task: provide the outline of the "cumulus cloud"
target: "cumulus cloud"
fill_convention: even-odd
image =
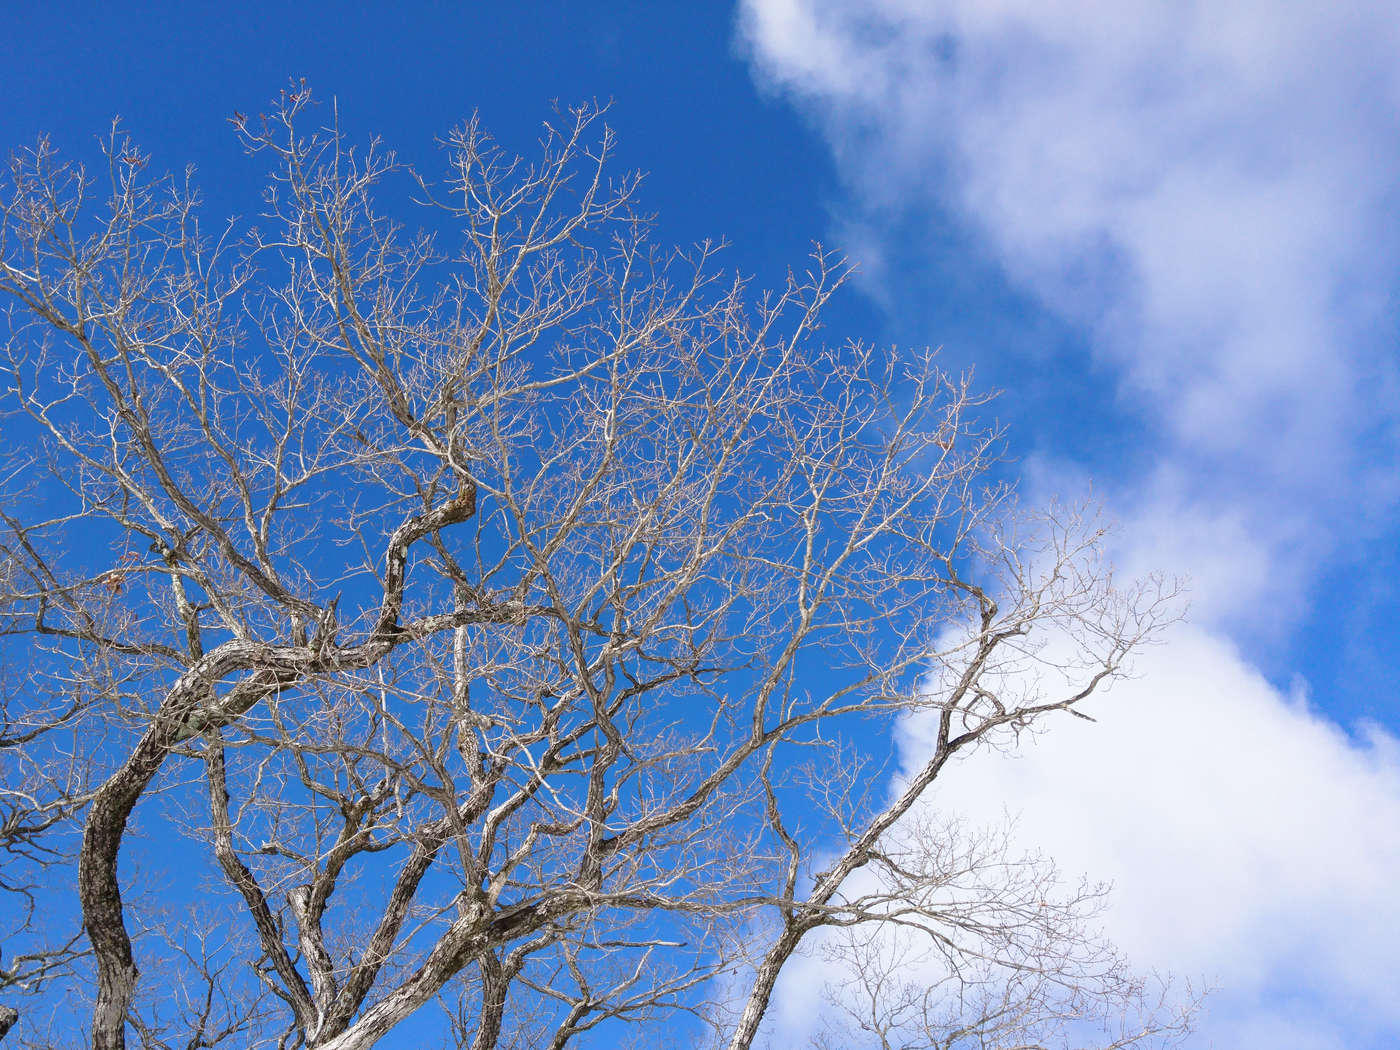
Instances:
[[[1199,1045],[1235,1048],[1395,1046],[1400,1018],[1389,976],[1399,969],[1400,741],[1379,726],[1345,732],[1311,704],[1304,687],[1280,691],[1227,641],[1297,624],[1313,583],[1342,544],[1382,543],[1395,523],[1400,435],[1392,292],[1400,262],[1394,174],[1400,133],[1400,12],[1393,3],[1152,2],[995,0],[743,0],[740,31],[761,79],[790,95],[826,135],[851,193],[842,223],[881,255],[930,212],[955,219],[1012,284],[1079,329],[1115,384],[1154,466],[1133,477],[1096,477],[1095,488],[1121,523],[1118,559],[1129,571],[1182,571],[1194,577],[1193,621],[1140,661],[1140,676],[1103,699],[1098,726],[1068,719],[1012,756],[979,754],[952,770],[929,807],[995,823],[1011,808],[1025,847],[1043,849],[1068,870],[1115,883],[1107,930],[1138,963],[1205,980],[1217,989]],[[1052,449],[1026,466],[1032,493],[1082,492],[1096,464],[1066,462]],[[926,751],[926,725],[906,723],[901,742],[911,762]]]
[[[1140,658],[1137,678],[1119,683],[1087,708],[1098,724],[1068,719],[1009,754],[977,753],[950,770],[926,804],[940,813],[960,813],[975,823],[996,823],[1008,810],[1017,818],[1023,845],[1048,851],[1066,872],[1086,872],[1114,883],[1106,930],[1137,964],[1195,977],[1217,987],[1207,1028],[1223,1047],[1296,1045],[1259,1034],[1305,1017],[1321,1046],[1357,1030],[1400,1031],[1400,1012],[1391,977],[1400,967],[1400,901],[1393,889],[1400,866],[1400,740],[1376,726],[1353,738],[1314,710],[1302,690],[1283,694],[1253,670],[1232,646],[1196,628],[1178,627],[1166,643]],[[915,717],[903,727],[902,745],[911,763],[927,754],[933,726]],[[1248,1042],[1222,1036],[1254,1030]]]
[[[1190,1046],[1240,1050],[1393,1047],[1400,1023],[1392,976],[1400,967],[1400,902],[1393,890],[1400,864],[1400,739],[1376,725],[1350,736],[1316,711],[1301,687],[1282,692],[1262,677],[1231,645],[1197,628],[1180,625],[1137,661],[1137,675],[1092,698],[1084,708],[1096,723],[1065,717],[1012,749],[980,750],[955,761],[905,824],[1011,830],[1009,848],[991,851],[1010,860],[1037,854],[1052,857],[1070,894],[1081,876],[1112,883],[1105,910],[1091,921],[1142,971],[1169,972],[1211,992]],[[848,968],[827,947],[815,944],[779,987],[774,1045],[799,1045],[837,1018],[822,988],[845,981]],[[897,931],[884,934],[886,956],[901,958],[902,977],[934,985],[947,975],[937,956],[920,956],[921,938]],[[897,737],[906,774],[924,763],[936,736],[936,715],[911,715]],[[983,920],[995,927],[998,905],[988,903]],[[985,868],[991,886],[1000,876],[994,862]],[[850,892],[871,888],[864,872]],[[948,855],[963,856],[954,838]]]

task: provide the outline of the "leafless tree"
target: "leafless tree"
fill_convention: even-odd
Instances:
[[[756,1046],[780,975],[813,931],[918,926],[967,972],[992,964],[1018,975],[996,987],[1022,1011],[1116,1012],[1123,1004],[1075,950],[1051,950],[1022,885],[904,828],[917,801],[959,752],[1014,736],[1082,702],[1154,631],[1170,598],[1156,585],[1115,588],[1090,516],[1023,513],[991,473],[1001,446],[966,378],[945,375],[932,357],[821,340],[819,315],[849,269],[825,250],[766,296],[715,268],[715,246],[660,250],[634,205],[636,180],[609,175],[610,136],[591,107],[561,115],[530,162],[507,155],[469,121],[445,141],[446,180],[415,178],[375,144],[360,150],[297,88],[267,117],[233,119],[245,147],[272,170],[257,225],[205,231],[190,180],[148,176],[146,159],[114,130],[99,173],[62,161],[46,142],[14,157],[0,225],[7,461],[0,603],[10,675],[0,753],[7,765],[0,832],[10,893],[42,892],[46,923],[23,919],[27,979],[5,971],[12,994],[59,982],[72,1003],[92,987],[91,1020],[50,1037],[110,1050],[128,1045],[363,1048],[436,1003],[461,1047],[565,1046],[599,1029],[660,1045],[654,1019],[682,1019],[673,1041]],[[937,740],[919,768],[894,780],[846,756],[878,745],[894,719],[920,710],[937,716]],[[416,211],[419,230],[389,220],[375,201],[387,191]],[[970,869],[987,889],[951,909],[943,898]],[[1063,945],[1085,937],[1069,904],[1055,911]]]
[[[1129,1047],[1170,1040],[1186,1032],[1198,1000],[1166,979],[1137,976],[1108,942],[1090,932],[1106,898],[1103,885],[1067,885],[1047,859],[1015,852],[1006,828],[970,829],[953,820],[920,813],[885,836],[867,868],[848,885],[840,913],[822,932],[815,969],[824,977],[823,996],[831,1008],[824,1012],[814,1042],[822,1050],[866,1045],[884,1050],[970,1050],[974,1048]]]

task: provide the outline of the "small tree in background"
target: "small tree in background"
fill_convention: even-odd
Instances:
[[[822,250],[776,294],[758,294],[714,268],[712,246],[663,251],[633,208],[635,179],[609,179],[611,136],[585,108],[547,129],[534,162],[506,156],[471,121],[447,140],[448,179],[413,185],[424,233],[382,216],[374,194],[401,170],[391,153],[350,148],[337,126],[312,131],[307,91],[287,93],[271,117],[234,121],[245,145],[273,168],[257,228],[205,233],[186,182],[146,177],[144,158],[114,134],[100,176],[60,161],[46,143],[15,158],[3,203],[5,482],[0,578],[6,665],[0,834],[7,896],[20,905],[0,981],[26,1013],[16,1034],[46,1044],[367,1048],[424,1008],[446,1006],[445,1037],[474,1048],[666,1041],[651,1021],[685,1015],[671,1041],[754,1047],[779,977],[813,935],[843,964],[832,991],[854,1021],[839,1045],[1010,1046],[1109,1024],[1103,1045],[1141,1045],[1180,1029],[1087,925],[1097,893],[1063,892],[1042,867],[990,839],[906,818],[955,755],[1076,708],[1155,630],[1168,597],[1157,585],[1114,588],[1093,522],[1073,514],[1024,515],[988,473],[999,446],[965,380],[941,373],[933,359],[818,339],[819,314],[849,269]],[[880,776],[844,740],[873,738],[909,712],[932,712],[937,739],[903,777]],[[923,952],[918,988],[892,978],[901,952]],[[90,1021],[44,1011],[58,994],[90,1005]]]

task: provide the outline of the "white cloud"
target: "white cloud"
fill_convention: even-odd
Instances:
[[[1213,989],[1192,1046],[1229,1050],[1393,1046],[1400,1031],[1400,1006],[1392,977],[1400,968],[1400,897],[1395,894],[1395,873],[1400,870],[1400,739],[1373,726],[1354,739],[1312,709],[1301,688],[1285,694],[1266,681],[1229,645],[1196,628],[1180,626],[1138,661],[1138,675],[1091,699],[1085,710],[1099,720],[1093,724],[1066,717],[1012,752],[982,750],[953,763],[911,817],[994,828],[1014,819],[1012,857],[1023,851],[1052,856],[1068,885],[1083,875],[1114,884],[1101,922],[1105,933],[1142,970],[1167,971]],[[775,1045],[797,1045],[822,1027],[824,982],[837,980],[842,970],[814,951],[784,976],[775,1013]],[[898,741],[907,770],[921,765],[930,751],[937,722],[930,716],[912,716],[901,728]]]
[[[953,769],[931,805],[995,822],[1009,804],[1028,847],[1044,848],[1065,869],[1116,883],[1108,930],[1139,964],[1207,978],[1218,988],[1199,1045],[1233,1049],[1393,1046],[1400,1037],[1400,1008],[1390,976],[1399,970],[1400,742],[1379,728],[1351,736],[1310,707],[1301,690],[1285,694],[1256,672],[1220,632],[1278,637],[1300,618],[1309,590],[1339,546],[1372,543],[1395,523],[1400,437],[1392,295],[1400,257],[1395,173],[1400,161],[1400,7],[1395,3],[964,0],[744,0],[740,24],[757,69],[816,118],[852,191],[844,224],[876,245],[909,242],[907,224],[931,209],[959,220],[1011,282],[1081,329],[1143,425],[1138,436],[1156,464],[1141,477],[1097,479],[1098,492],[1121,522],[1119,560],[1130,572],[1163,569],[1192,575],[1195,623],[1143,658],[1138,680],[1116,686],[1096,727],[1068,719],[1013,758],[982,754]],[[1032,460],[1027,479],[1037,492],[1079,492],[1094,465]],[[791,998],[790,1023],[811,1021],[808,1002]],[[909,724],[904,745],[917,756],[921,726]]]
[[[1089,332],[1094,352],[1117,373],[1124,396],[1141,410],[1165,471],[1159,488],[1148,478],[1137,495],[1166,514],[1169,495],[1197,519],[1240,518],[1274,566],[1305,586],[1303,566],[1319,563],[1361,515],[1390,509],[1395,448],[1361,450],[1364,439],[1395,421],[1393,340],[1385,312],[1400,245],[1392,219],[1400,110],[1400,11],[1395,4],[1112,2],[1108,0],[748,0],[741,21],[757,67],[818,117],[862,208],[878,223],[929,202],[963,220],[1011,280]],[[1214,560],[1250,567],[1249,551],[1223,548]]]
[[[1400,1033],[1400,1001],[1394,997],[1393,974],[1400,969],[1400,899],[1393,890],[1400,867],[1400,741],[1375,727],[1356,741],[1311,709],[1302,693],[1283,695],[1251,668],[1233,648],[1195,628],[1183,627],[1138,662],[1139,678],[1120,683],[1086,709],[1101,719],[1096,725],[1068,718],[1012,755],[980,753],[951,768],[927,804],[942,812],[958,812],[977,822],[996,822],[1010,806],[1026,847],[1043,848],[1068,873],[1084,872],[1115,883],[1107,931],[1137,964],[1205,978],[1217,987],[1208,1033],[1290,1023],[1288,999],[1305,992],[1324,1007],[1311,1018],[1318,1037],[1338,1038],[1358,1021]],[[930,727],[915,719],[905,726],[903,744],[911,762],[927,752]],[[1260,1037],[1258,1042],[1219,1041],[1220,1046],[1283,1046]]]

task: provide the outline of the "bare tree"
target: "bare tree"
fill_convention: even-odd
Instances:
[[[1074,951],[1036,953],[1015,878],[951,910],[931,888],[957,884],[934,836],[900,832],[916,802],[960,751],[1000,743],[1087,698],[1157,626],[1168,598],[1156,584],[1118,590],[1100,559],[1098,526],[1079,514],[1025,515],[991,475],[1001,436],[979,420],[968,380],[942,373],[932,357],[820,340],[819,315],[849,269],[822,249],[774,295],[715,269],[715,246],[660,250],[633,204],[637,180],[609,176],[610,135],[587,107],[547,127],[534,162],[508,156],[469,121],[445,142],[446,181],[413,178],[386,151],[351,148],[337,123],[309,131],[311,96],[298,88],[268,117],[233,121],[246,147],[272,169],[258,225],[205,233],[188,179],[148,178],[145,158],[114,131],[100,175],[61,161],[47,143],[15,156],[3,205],[0,288],[7,300],[3,615],[13,678],[4,728],[6,889],[22,893],[31,874],[51,890],[55,931],[30,929],[28,955],[77,997],[92,979],[90,1032],[71,1022],[64,1038],[93,1045],[367,1048],[412,1015],[441,1002],[459,1046],[565,1046],[601,1028],[659,1040],[648,1020],[693,1018],[679,1041],[755,1046],[779,977],[812,931],[918,925],[953,959],[1009,966],[1024,983],[998,986],[1023,1009],[1064,1009],[1042,982],[1069,990],[1085,1015],[1121,1009],[1123,985],[1096,984]],[[896,781],[844,758],[843,739],[877,739],[896,717],[933,711],[938,737],[922,768]],[[386,186],[418,203],[418,231],[384,218],[375,202]],[[1077,911],[1066,906],[1058,930],[1078,944]]]
[[[821,1049],[867,1045],[885,1050],[970,1050],[988,1047],[1130,1047],[1170,1041],[1186,1032],[1197,1002],[1188,989],[1176,990],[1168,979],[1137,976],[1109,942],[1090,933],[1106,897],[1104,886],[1066,883],[1047,859],[1015,852],[1007,828],[970,829],[955,821],[920,813],[885,836],[867,868],[847,886],[841,910],[822,932],[813,968],[825,978],[822,990],[829,1005],[813,1042]]]

